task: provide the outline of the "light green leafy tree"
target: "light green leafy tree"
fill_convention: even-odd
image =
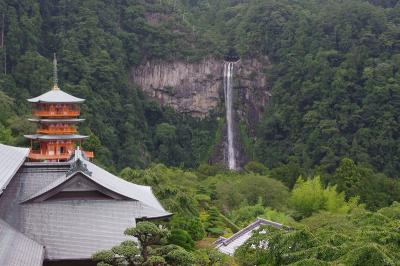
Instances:
[[[331,187],[331,186],[324,188],[321,183],[319,175],[311,179],[305,180],[301,177],[299,177],[291,193],[290,200],[289,199],[290,204],[298,213],[302,217],[307,217],[318,211],[323,210],[334,212],[346,212],[348,209],[348,205],[344,197],[344,193],[338,193],[335,186]]]

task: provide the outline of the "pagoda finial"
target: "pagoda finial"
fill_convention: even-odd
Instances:
[[[53,66],[53,90],[59,90],[58,83],[57,65],[56,53],[54,53]]]

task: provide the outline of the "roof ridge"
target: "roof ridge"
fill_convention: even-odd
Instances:
[[[240,230],[236,233],[234,234],[230,237],[225,239],[226,240],[220,241],[225,245],[227,245],[235,240],[244,234],[248,232],[253,230],[256,227],[260,225],[269,225],[275,227],[282,227],[283,225],[276,222],[271,221],[263,218],[257,217],[256,220]]]

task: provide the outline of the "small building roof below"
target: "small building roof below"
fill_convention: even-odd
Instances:
[[[262,225],[268,225],[277,228],[281,228],[284,226],[278,223],[261,218],[257,218],[256,221],[250,224],[233,235],[229,238],[225,238],[221,237],[215,241],[216,246],[215,248],[219,251],[225,254],[232,256],[237,248],[244,244],[252,235],[253,231],[258,229]]]

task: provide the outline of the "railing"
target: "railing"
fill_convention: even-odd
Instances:
[[[80,115],[80,111],[70,110],[53,111],[41,110],[34,110],[33,113],[35,116],[46,117],[75,117]]]
[[[71,156],[71,154],[70,153],[52,154],[54,155],[46,154],[42,154],[40,150],[31,150],[28,156],[29,159],[34,160],[68,160]],[[90,151],[84,151],[85,156],[88,158],[94,158],[94,152]]]
[[[61,134],[73,134],[77,133],[77,130],[72,128],[64,129],[56,128],[58,129],[38,129],[37,132],[39,134],[56,134],[54,135]]]
[[[67,160],[70,158],[71,154],[67,153],[56,154],[52,155],[48,154],[41,154],[40,151],[37,151],[31,150],[28,156],[29,159],[34,160]]]

